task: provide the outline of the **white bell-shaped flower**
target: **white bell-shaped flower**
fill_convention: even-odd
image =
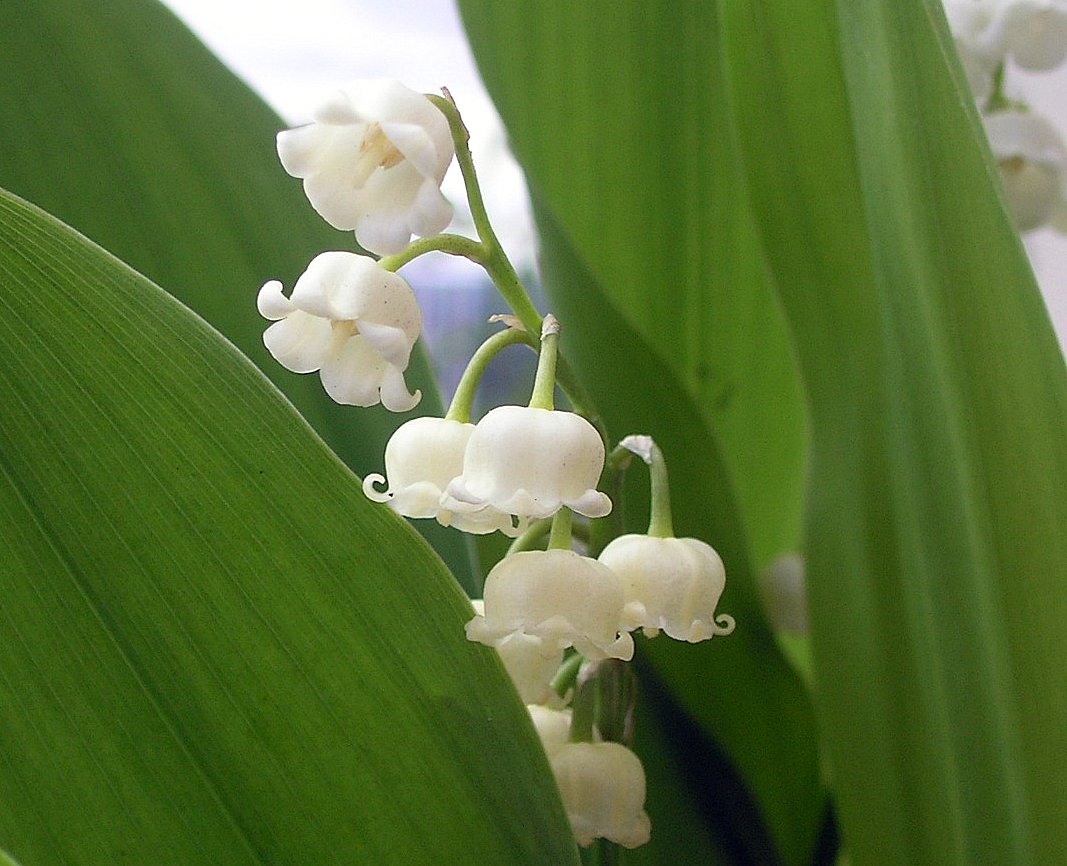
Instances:
[[[281,283],[273,279],[263,286],[256,301],[260,314],[275,322],[266,329],[262,340],[274,358],[287,369],[298,373],[319,372],[325,390],[338,403],[370,407],[380,402],[391,411],[408,411],[418,403],[421,393],[409,394],[403,375],[422,326],[421,312],[410,286],[399,276],[380,267],[373,259],[347,252],[333,251],[319,254],[298,279],[289,299],[283,295]]]
[[[726,614],[715,615],[715,610],[725,586],[725,569],[721,558],[710,545],[694,538],[667,538],[630,534],[616,538],[601,552],[599,560],[620,577],[625,597],[622,625],[628,629],[642,628],[647,636],[655,637],[661,629],[674,639],[695,642],[730,633],[734,627],[734,619]]]
[[[385,463],[389,489],[383,493],[375,488],[387,481],[381,474],[370,474],[363,481],[364,494],[373,501],[386,503],[397,513],[410,518],[436,518],[440,522],[474,534],[486,534],[499,529],[509,533],[514,530],[509,516],[488,508],[476,512],[455,514],[442,508],[441,501],[447,484],[461,473],[465,448],[475,425],[441,417],[422,417],[406,422],[394,432],[385,449]]]
[[[1062,63],[1067,55],[1067,2],[1060,0],[1003,0],[999,24],[1004,50],[1020,67],[1035,71],[1046,71],[1054,69]]]
[[[604,465],[605,451],[601,438],[594,427],[581,416],[568,412],[522,406],[502,406],[489,411],[475,427],[466,448],[462,474],[450,483],[446,491],[445,506],[455,512],[474,512],[486,508],[513,515],[519,520],[548,518],[564,506],[590,517],[601,517],[611,512],[610,498],[595,489]]]
[[[649,818],[644,809],[646,790],[645,772],[639,758],[623,745],[613,742],[580,742],[565,744],[550,755],[550,762],[576,841],[584,847],[601,837],[631,849],[649,841],[651,828]]]
[[[573,712],[569,709],[555,709],[543,705],[530,703],[526,706],[547,755],[551,758],[555,754],[570,741],[570,731]]]
[[[633,656],[633,639],[628,633],[618,633],[624,598],[621,583],[613,571],[597,561],[568,550],[550,549],[546,551],[525,551],[506,557],[491,570],[484,585],[484,615],[475,616],[467,625],[467,638],[492,646],[515,633],[540,639],[547,654],[572,646],[588,659],[617,658],[628,660]]]
[[[507,672],[524,703],[554,706],[563,703],[550,684],[563,661],[564,649],[547,644],[539,638],[518,632],[497,640],[493,643]],[[476,615],[484,616],[484,600],[478,599],[471,601]]]
[[[1041,115],[1022,111],[1003,111],[984,116],[983,121],[991,149],[998,163],[1009,207],[1020,231],[1027,231],[1041,226],[1048,222],[1062,205],[1067,174],[1067,148],[1057,128]]]
[[[452,218],[453,209],[439,188],[455,152],[447,118],[428,98],[395,81],[358,81],[347,86],[313,112],[314,123],[279,133],[276,146],[283,166],[290,175],[303,179],[305,192],[315,210],[335,228],[353,231],[362,248],[381,255],[396,254],[409,244],[412,235],[425,236],[443,232]]]
[[[765,613],[770,623],[776,630],[795,635],[804,635],[808,633],[808,617],[805,561],[801,553],[789,552],[777,557],[761,574],[758,584]]]

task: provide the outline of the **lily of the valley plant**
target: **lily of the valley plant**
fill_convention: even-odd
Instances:
[[[386,475],[367,476],[365,495],[410,519],[428,519],[477,535],[498,531],[515,539],[507,555],[491,569],[466,631],[469,639],[497,650],[540,735],[577,842],[586,847],[598,838],[633,849],[650,840],[650,820],[644,810],[645,774],[640,761],[630,749],[632,701],[614,706],[595,699],[602,680],[634,676],[617,665],[634,657],[634,630],[695,643],[734,631],[734,619],[715,610],[727,579],[721,558],[707,542],[673,537],[666,465],[661,451],[648,436],[627,436],[606,465],[607,445],[581,390],[556,379],[564,328],[552,314],[540,316],[499,245],[484,210],[462,120],[450,97],[419,95],[395,81],[350,84],[317,110],[313,124],[278,134],[278,151],[286,171],[303,179],[310,204],[335,228],[354,229],[358,241],[382,260],[335,250],[316,256],[286,299],[278,281],[268,281],[259,293],[259,311],[271,321],[263,341],[277,361],[295,373],[319,372],[328,395],[340,403],[408,411],[419,400],[405,389],[403,375],[423,322],[412,290],[395,271],[423,253],[444,250],[482,264],[515,315],[473,355],[445,418],[418,418],[398,427],[385,448]],[[595,550],[588,521],[607,518],[614,504],[598,487],[603,475],[623,473],[635,453],[649,466],[652,482],[652,515],[648,535],[624,535]],[[539,352],[528,406],[498,406],[472,424],[471,406],[482,375],[499,350],[518,342]],[[479,239],[440,234],[452,214],[438,187],[457,147]],[[578,412],[556,409],[556,389],[561,386]],[[621,739],[605,738],[604,731],[623,732]]]

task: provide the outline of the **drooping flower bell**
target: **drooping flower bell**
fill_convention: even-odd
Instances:
[[[626,598],[622,620],[625,627],[632,629],[642,628],[646,636],[653,637],[661,630],[674,639],[695,642],[708,639],[718,634],[729,634],[734,628],[733,618],[723,614],[716,618],[715,610],[725,586],[725,569],[721,559],[710,545],[694,538],[659,538],[648,535],[629,534],[613,539],[601,553],[599,559],[620,577]]]
[[[445,230],[454,212],[439,188],[455,152],[447,118],[425,95],[416,92],[395,81],[357,81],[342,89],[314,112],[314,123],[279,133],[276,146],[283,166],[290,175],[303,179],[305,192],[315,210],[335,228],[354,231],[357,242],[367,250],[382,255],[396,254],[409,244],[412,235],[429,236]]]
[[[473,512],[486,507],[521,518],[540,519],[552,516],[563,506],[590,517],[602,517],[611,511],[609,497],[595,489],[604,465],[604,448],[599,434],[589,422],[574,413],[522,406],[501,406],[488,412],[475,427],[467,446],[461,475],[451,482],[446,491],[452,510]]]
[[[1062,63],[1067,55],[1067,3],[1062,0],[1002,0],[998,24],[1004,52],[1022,68],[1034,71],[1046,71],[1054,69]]]
[[[649,436],[630,436],[619,446],[639,455],[650,465],[652,483],[652,504],[648,534],[629,534],[613,539],[600,554],[599,561],[609,567],[621,580],[625,598],[622,625],[628,629],[642,628],[647,637],[655,637],[661,629],[674,639],[696,642],[731,633],[735,625],[733,618],[726,614],[715,615],[716,607],[725,587],[725,568],[717,552],[705,542],[692,538],[677,538],[673,536],[666,465],[662,453]]]
[[[335,401],[347,405],[370,406],[381,402],[389,411],[408,411],[418,403],[422,393],[409,394],[403,375],[422,326],[421,312],[410,286],[401,277],[380,267],[372,258],[341,251],[329,251],[315,257],[297,281],[289,299],[283,295],[281,283],[273,279],[263,286],[256,301],[260,314],[274,322],[266,329],[262,340],[274,358],[287,369],[299,373],[319,371],[324,388]]]
[[[491,570],[484,585],[484,615],[475,616],[467,625],[467,638],[492,646],[512,635],[526,635],[540,640],[544,655],[571,646],[588,659],[617,658],[629,661],[633,653],[633,637],[619,629],[624,600],[620,579],[603,564],[569,550],[550,549],[545,551],[525,551],[506,557]]]
[[[552,394],[559,326],[554,317],[546,315],[537,375],[530,406],[500,406],[487,413],[477,424],[466,447],[462,473],[446,488],[445,505],[450,511],[472,513],[487,508],[514,516],[517,521],[548,518],[564,507],[590,517],[602,517],[611,511],[610,498],[595,489],[604,465],[605,450],[599,434],[589,421],[574,413],[554,410]]]
[[[441,503],[445,488],[462,470],[464,454],[475,425],[448,418],[422,417],[407,422],[394,432],[385,449],[385,463],[389,489],[382,493],[375,487],[387,481],[381,474],[370,474],[363,481],[364,494],[372,500],[385,503],[398,514],[411,518],[435,518],[442,523],[473,534],[486,534],[500,529],[510,534],[515,530],[509,516],[491,509],[456,513],[443,509]]]
[[[1064,187],[1067,180],[1067,148],[1058,130],[1042,115],[1032,112],[1011,110],[984,115],[983,121],[991,149],[998,163],[1009,207],[1019,229],[1026,232],[1061,218],[1064,210]]]
[[[514,632],[492,643],[524,704],[554,705],[563,703],[550,685],[563,661],[564,649],[544,642],[539,638],[520,632]],[[484,616],[484,600],[471,600],[476,615]]]
[[[648,816],[644,809],[646,782],[644,770],[639,758],[622,744],[614,742],[571,742],[558,747],[548,758],[577,842],[585,848],[597,838],[604,838],[628,848],[633,848],[649,842],[651,828]]]

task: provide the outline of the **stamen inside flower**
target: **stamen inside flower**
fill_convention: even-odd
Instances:
[[[347,339],[359,333],[359,329],[356,320],[331,320],[330,325],[335,339]]]
[[[361,187],[378,168],[387,170],[396,166],[404,160],[404,156],[386,135],[380,123],[374,122],[367,127],[359,147],[359,157],[354,170],[353,187]]]

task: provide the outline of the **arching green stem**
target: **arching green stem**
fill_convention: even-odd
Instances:
[[[463,177],[469,205],[484,257],[477,259],[484,267],[505,300],[532,335],[539,335],[541,328],[541,317],[509,260],[503,250],[488,217],[469,146],[469,133],[455,104],[448,92],[443,96],[428,94],[428,98],[447,117],[455,147],[457,161]]]
[[[575,652],[565,659],[550,683],[551,688],[562,698],[566,698],[568,692],[574,688],[580,667],[584,660],[580,653]]]
[[[650,519],[648,535],[661,538],[674,538],[667,467],[662,452],[656,444],[651,442],[651,458],[649,462],[651,477],[651,492]]]
[[[462,376],[445,418],[463,423],[469,423],[474,398],[479,384],[489,363],[500,351],[508,346],[519,343],[530,345],[536,349],[536,344],[525,330],[510,327],[491,336],[481,344],[470,360]]]
[[[525,531],[513,540],[507,551],[505,558],[516,553],[529,551],[537,548],[542,540],[549,535],[553,521],[548,519],[532,522]]]
[[[650,476],[650,518],[648,535],[663,538],[674,538],[668,475],[665,458],[651,436],[643,435],[631,435],[624,438],[609,455],[607,462],[610,477],[615,477],[617,485],[621,487],[621,477],[628,467],[634,454],[649,466]]]
[[[387,271],[395,272],[418,257],[430,252],[439,251],[452,255],[465,257],[483,266],[486,252],[482,244],[464,236],[453,234],[440,234],[416,240],[399,253],[381,258],[378,263]]]

